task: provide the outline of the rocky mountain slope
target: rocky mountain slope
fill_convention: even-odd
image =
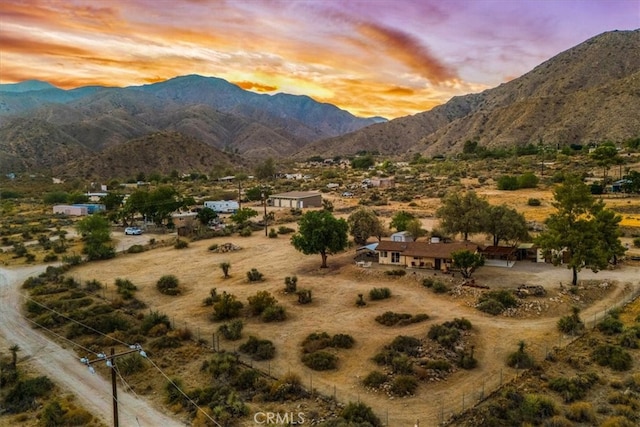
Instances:
[[[548,60],[521,77],[484,92],[454,98],[445,104],[426,112],[365,128],[359,131],[315,143],[305,147],[299,156],[352,154],[362,150],[377,151],[388,155],[419,153],[431,155],[460,151],[465,141],[476,140],[480,146],[497,147],[543,143],[557,145],[594,142],[606,140],[620,141],[640,135],[640,62],[640,30],[608,32],[595,37]]]

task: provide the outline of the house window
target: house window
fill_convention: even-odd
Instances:
[[[391,255],[391,262],[394,263],[399,263],[400,261],[400,253],[398,252],[392,252]]]
[[[387,258],[388,254],[387,255],[387,251],[382,251],[381,253],[381,257],[386,258]]]

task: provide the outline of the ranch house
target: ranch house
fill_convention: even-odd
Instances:
[[[396,241],[381,241],[376,248],[379,258],[379,264],[405,267],[412,268],[422,268],[446,271],[450,270],[453,264],[452,253],[461,250],[468,250],[476,254],[480,249],[479,245],[469,242],[433,243],[422,241],[418,242]]]
[[[276,207],[294,208],[321,207],[322,205],[322,198],[321,193],[315,192],[294,191],[272,195],[269,198],[269,205]]]

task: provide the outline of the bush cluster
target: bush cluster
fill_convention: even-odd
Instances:
[[[239,351],[246,354],[250,355],[254,360],[267,360],[272,359],[275,355],[275,346],[271,341],[259,339],[251,335],[248,340],[239,347]]]
[[[302,358],[302,362],[308,367],[314,370],[320,371],[336,369],[337,365],[337,356],[334,355],[326,351],[321,350],[310,353],[303,354]]]
[[[508,308],[516,307],[518,304],[517,300],[511,291],[503,290],[499,290],[497,291],[489,291],[481,295],[476,306],[479,310],[492,315],[498,315]]]
[[[549,388],[554,391],[560,394],[564,400],[565,403],[570,403],[582,399],[593,385],[597,382],[599,378],[597,374],[593,372],[591,372],[584,374],[580,374],[571,378],[561,377],[554,378],[549,381]]]
[[[157,281],[156,286],[157,290],[161,293],[167,295],[172,295],[172,296],[180,294],[180,289],[178,288],[179,282],[176,276],[172,275],[164,275]]]
[[[633,360],[630,354],[621,347],[609,344],[605,344],[597,347],[592,354],[593,360],[601,366],[607,366],[616,371],[625,371],[630,369],[633,363]]]
[[[385,287],[383,288],[374,288],[370,290],[369,295],[370,299],[373,300],[380,300],[390,298],[391,294],[391,290],[389,288]]]
[[[226,323],[222,325],[218,328],[218,332],[226,339],[232,341],[239,340],[241,337],[244,324],[241,320],[237,319],[230,322],[231,323]]]
[[[380,315],[375,318],[376,322],[386,326],[405,325],[421,322],[429,319],[428,315],[423,313],[415,315],[412,315],[408,313],[397,313],[390,311],[388,311]]]

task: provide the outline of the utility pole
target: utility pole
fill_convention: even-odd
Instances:
[[[264,190],[261,194],[263,206],[264,208],[264,213],[265,233],[265,237],[269,236],[268,235],[267,230],[268,226],[267,209],[267,202],[265,192],[264,194]]]
[[[139,344],[135,344],[128,347],[130,349],[116,354],[114,349],[112,346],[109,357],[103,353],[97,354],[95,359],[91,360],[85,357],[81,358],[80,362],[88,366],[89,370],[92,374],[95,374],[95,370],[92,365],[98,362],[105,361],[107,366],[111,369],[112,395],[113,401],[113,427],[119,427],[118,402],[117,394],[116,367],[115,358],[137,352],[142,356],[146,358],[146,353],[144,352]]]

